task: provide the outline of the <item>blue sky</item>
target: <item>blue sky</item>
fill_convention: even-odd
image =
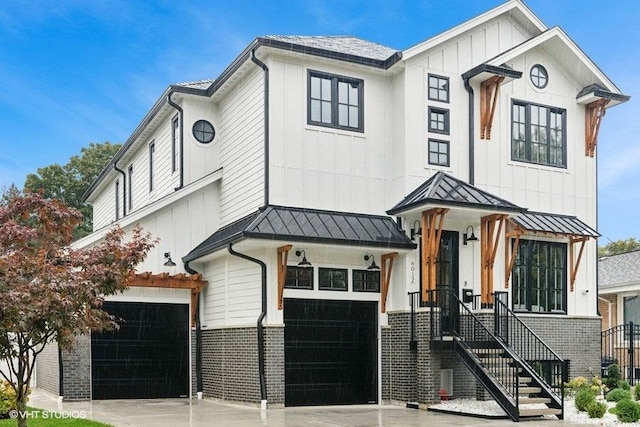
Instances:
[[[14,183],[21,188],[27,174],[53,163],[63,164],[90,142],[124,142],[168,85],[174,83],[215,77],[257,36],[273,34],[318,35],[353,35],[400,50],[405,49],[500,4],[503,0],[333,0],[283,1],[277,0],[157,1],[121,0],[101,1],[73,0],[43,1],[4,0],[0,13],[0,79],[3,89],[0,99],[0,186]],[[603,236],[600,243],[631,237],[640,238],[637,221],[640,203],[640,47],[640,3],[634,0],[527,0],[527,4],[548,27],[560,26],[632,101],[610,109],[603,121],[598,142],[599,188],[599,229]]]

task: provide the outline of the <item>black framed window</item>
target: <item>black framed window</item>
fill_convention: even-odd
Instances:
[[[567,244],[529,240],[520,240],[512,273],[512,298],[514,310],[544,313],[566,313],[567,277]]]
[[[318,273],[319,290],[327,290],[348,291],[348,269],[323,268],[319,268]]]
[[[180,134],[180,128],[179,130],[180,125],[179,116],[176,115],[173,119],[171,123],[172,133],[172,172],[176,172],[178,168],[179,162],[179,157],[180,153],[179,152],[180,146],[179,142]]]
[[[512,160],[522,161],[558,167],[566,167],[566,110],[558,108],[522,102],[514,100],[512,108]]]
[[[129,184],[128,201],[129,209],[130,211],[133,207],[133,165],[130,165],[128,169],[128,180]]]
[[[115,194],[115,219],[118,220],[120,219],[120,205],[119,200],[120,188],[120,184],[119,180],[116,180],[115,183],[115,190],[114,188]]]
[[[446,134],[448,135],[450,131],[449,118],[449,110],[432,107],[429,107],[428,111],[429,117],[429,121],[428,130],[435,133]]]
[[[312,71],[309,71],[308,80],[308,124],[364,132],[364,123],[363,80]]]
[[[149,190],[151,193],[154,189],[155,183],[155,142],[151,142],[149,145]]]
[[[449,142],[440,140],[430,139],[428,141],[428,163],[432,165],[443,166],[448,167],[450,163],[449,160]]]
[[[380,271],[362,270],[353,270],[352,274],[353,292],[380,292]]]
[[[634,296],[623,297],[623,314],[624,324],[629,324],[627,323],[632,322],[636,325],[640,325],[640,296],[634,294]]]
[[[449,102],[449,79],[450,78],[436,75],[430,74],[428,76],[428,99],[447,103]]]
[[[313,275],[314,269],[310,267],[287,266],[287,268],[284,286],[285,288],[296,289],[313,289],[314,285],[313,280]]]
[[[548,83],[548,73],[546,69],[540,64],[536,64],[531,68],[530,73],[530,79],[533,85],[537,88],[542,89],[546,87]]]

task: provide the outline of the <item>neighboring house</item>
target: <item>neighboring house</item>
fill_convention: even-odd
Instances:
[[[602,331],[623,324],[633,323],[640,326],[640,250],[602,257],[598,260],[599,296],[598,306],[602,319]]]
[[[401,52],[353,37],[266,36],[255,39],[218,78],[169,86],[84,197],[94,208],[94,233],[75,243],[78,248],[96,243],[114,222],[129,230],[137,222],[161,240],[123,294],[109,299],[108,308],[127,321],[119,333],[81,337],[73,352],[47,351],[51,381],[38,384],[69,399],[194,395],[269,406],[434,401],[442,394],[475,397],[477,384],[497,399],[515,420],[527,414],[515,406],[515,396],[526,391],[546,396],[549,407],[558,406],[552,391],[568,376],[586,375],[600,364],[599,344],[601,320],[597,313],[596,140],[604,110],[628,99],[560,28],[547,28],[520,0],[513,0]],[[528,375],[513,381],[498,372],[478,368],[487,354],[496,363],[508,352]],[[530,327],[553,351],[539,343],[521,346]],[[510,348],[493,351],[506,342]]]

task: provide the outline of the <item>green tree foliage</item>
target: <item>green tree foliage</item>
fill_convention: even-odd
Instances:
[[[633,251],[640,250],[640,241],[635,238],[631,237],[631,238],[621,240],[613,241],[606,245],[598,247],[598,256],[601,257],[619,254]]]
[[[67,207],[61,201],[46,198],[38,193],[11,196],[5,204],[0,204],[0,358],[9,368],[0,372],[0,376],[9,382],[15,393],[19,427],[28,425],[24,412],[27,404],[28,388],[37,357],[48,343],[56,341],[61,348],[68,349],[77,335],[116,328],[115,319],[102,309],[105,297],[126,290],[129,275],[155,244],[149,235],[136,226],[126,237],[123,230],[117,227],[108,231],[100,242],[94,246],[78,249],[69,246],[75,228],[82,220],[82,216],[77,210]]]
[[[83,217],[82,221],[74,231],[74,240],[92,233],[92,207],[82,202],[82,196],[99,175],[104,168],[119,149],[121,145],[105,142],[100,144],[90,143],[88,147],[83,147],[79,156],[73,156],[65,166],[54,164],[38,169],[36,174],[28,174],[25,181],[23,192],[40,192],[45,198],[56,199],[62,201],[66,205],[80,211]]]

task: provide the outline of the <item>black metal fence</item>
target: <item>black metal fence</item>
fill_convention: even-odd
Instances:
[[[615,363],[619,366],[622,378],[627,381],[632,385],[635,385],[640,377],[640,326],[631,322],[615,326],[602,332],[601,340],[602,344],[601,375],[604,378],[607,374],[607,370],[610,365]]]

